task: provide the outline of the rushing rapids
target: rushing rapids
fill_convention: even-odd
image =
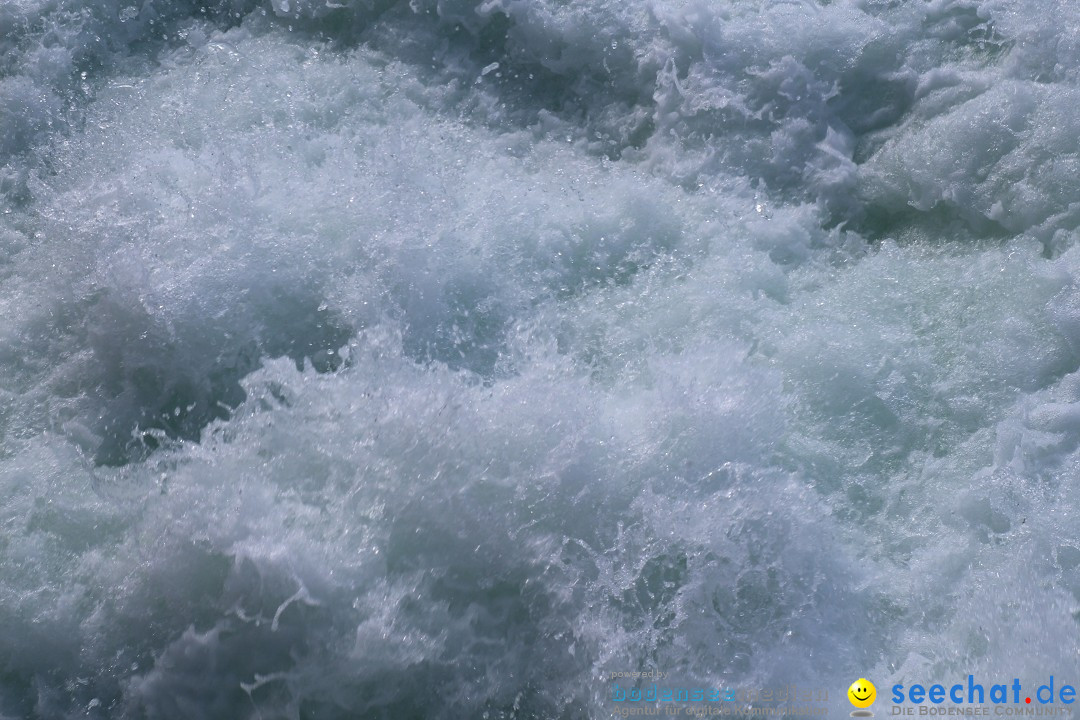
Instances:
[[[883,699],[892,683],[979,677],[1080,680],[1080,193],[1080,5],[1062,0],[338,0],[5,0],[0,6],[0,718],[611,718],[611,679],[658,673],[680,688],[824,687],[832,713],[848,712],[844,691],[855,677],[873,678]]]

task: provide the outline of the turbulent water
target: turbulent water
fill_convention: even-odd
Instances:
[[[1080,4],[1064,0],[2,0],[0,25],[0,718],[610,718],[612,672],[663,670],[673,682],[740,689],[787,685],[828,688],[832,711],[847,714],[846,686],[863,675],[879,685],[963,679],[1080,680]]]

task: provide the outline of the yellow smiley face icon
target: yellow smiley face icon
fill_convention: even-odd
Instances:
[[[860,678],[851,685],[848,690],[848,697],[851,704],[857,708],[866,708],[873,704],[876,698],[876,688],[872,683],[864,678]]]

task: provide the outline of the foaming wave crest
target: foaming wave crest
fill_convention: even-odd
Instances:
[[[1035,679],[1076,676],[1080,546],[1075,497],[1080,457],[1080,258],[1075,241],[1077,47],[1071,5],[1034,0],[727,2],[450,0],[127,2],[20,0],[0,7],[0,717],[61,718],[609,718],[612,673],[658,668],[683,685],[746,688],[794,684],[830,688],[831,710],[847,712],[842,690],[860,676],[887,685],[971,673]]]

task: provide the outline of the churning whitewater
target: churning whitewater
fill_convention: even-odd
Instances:
[[[1080,681],[1080,4],[1062,0],[4,0],[0,5],[0,718],[574,719],[612,717],[612,679],[661,678],[672,686],[747,689],[794,685],[827,690],[829,713],[847,715],[850,682],[870,677],[884,702],[890,685],[1015,677],[1027,685]]]

